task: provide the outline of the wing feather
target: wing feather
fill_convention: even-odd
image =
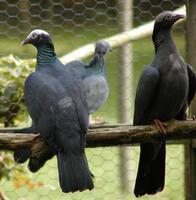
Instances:
[[[146,116],[148,113],[151,106],[156,95],[157,90],[159,83],[159,72],[156,68],[149,66],[143,71],[143,72],[138,83],[136,94],[135,103],[134,119],[133,124],[136,125],[147,123],[146,120],[147,120]]]

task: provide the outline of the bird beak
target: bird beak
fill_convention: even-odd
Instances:
[[[174,17],[175,21],[179,20],[180,19],[187,17],[186,16],[182,14],[176,14]]]
[[[22,41],[20,45],[22,46],[28,44],[29,44],[29,39],[27,37],[26,39]]]

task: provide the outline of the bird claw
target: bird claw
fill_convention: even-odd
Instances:
[[[157,128],[158,129],[159,129],[161,133],[166,134],[166,128],[165,130],[166,126],[164,123],[157,119],[152,120],[154,121],[155,125]]]

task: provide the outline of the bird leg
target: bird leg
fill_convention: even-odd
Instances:
[[[161,133],[165,134],[166,132],[165,126],[166,127],[164,123],[157,119],[152,120],[154,121],[155,126],[159,129]]]

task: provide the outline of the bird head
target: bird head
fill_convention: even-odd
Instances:
[[[179,14],[173,13],[175,12],[168,11],[164,11],[162,12],[156,17],[155,22],[154,28],[161,29],[170,29],[174,23],[180,19],[185,18],[185,15]]]
[[[37,30],[34,30],[28,35],[26,39],[21,42],[21,45],[31,44],[35,46],[36,47],[38,47],[44,45],[49,46],[53,46],[52,40],[51,37],[48,32],[45,31],[40,29],[35,29]]]
[[[112,50],[108,42],[104,41],[98,41],[95,46],[95,50],[94,57],[96,59],[99,64],[97,65],[102,66],[104,65],[104,56],[106,53],[111,51]]]
[[[102,56],[103,57],[106,53],[111,51],[112,50],[108,42],[104,41],[98,41],[95,46],[95,55],[99,56],[98,57]]]

